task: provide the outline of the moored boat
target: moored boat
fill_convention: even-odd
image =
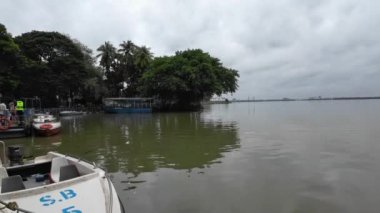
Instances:
[[[24,115],[24,111],[23,111],[19,113],[13,108],[14,109],[7,109],[6,105],[3,103],[0,104],[0,139],[9,138],[24,137],[28,135],[30,132],[30,126],[28,121]]]
[[[83,115],[86,113],[82,111],[62,111],[58,113],[60,114],[58,115],[63,116],[70,116]]]
[[[3,138],[8,138],[25,137],[27,134],[27,130],[24,124],[19,124],[19,122],[13,116],[9,117],[8,116],[0,115],[0,138],[5,139]]]
[[[15,154],[8,154],[12,166],[0,165],[0,178],[1,182],[0,195],[0,212],[5,213],[10,213],[15,211],[24,212],[52,213],[56,212],[65,213],[83,213],[87,212],[96,213],[123,213],[124,209],[119,199],[115,189],[107,173],[102,169],[97,167],[94,163],[90,163],[73,157],[53,152],[50,152],[46,155],[37,157],[32,161],[19,164],[22,151],[12,148]]]
[[[152,98],[107,98],[103,99],[103,108],[106,113],[148,113],[152,112],[153,100]]]
[[[46,114],[36,114],[32,124],[33,129],[37,135],[44,136],[49,136],[54,135],[59,133],[61,129],[61,122],[56,118],[52,115]]]

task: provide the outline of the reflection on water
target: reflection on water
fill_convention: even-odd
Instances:
[[[8,140],[8,144],[23,144],[28,155],[40,155],[52,150],[79,156],[95,162],[113,172],[120,171],[137,175],[142,172],[152,172],[159,168],[189,169],[202,168],[214,163],[219,163],[223,153],[239,147],[237,133],[236,124],[203,119],[200,113],[168,113],[166,114],[130,114],[126,115],[98,114],[83,116],[65,117],[61,118],[63,129],[61,134],[51,137],[33,137]]]
[[[128,212],[278,212],[290,213],[329,212],[364,212],[373,213],[378,212],[378,204],[380,200],[380,150],[380,101],[362,101],[287,102],[265,103],[240,103],[207,106],[202,113],[170,113],[118,115],[96,114],[62,119],[63,130],[60,135],[46,138],[40,137],[6,140],[8,144],[25,144],[27,155],[40,155],[50,150],[73,154],[98,163],[110,171],[121,199],[126,205]]]
[[[86,157],[106,167],[109,171],[113,172],[120,171],[132,173],[136,175],[142,172],[149,172],[154,171],[158,168],[167,168],[184,169],[201,168],[213,163],[222,156],[222,152],[237,148],[238,144],[236,125],[232,124],[224,124],[220,122],[215,123],[202,120],[199,113],[188,113],[176,114],[142,114],[120,115],[97,115],[90,117],[86,120],[86,126],[93,125],[85,134],[75,135],[71,134],[63,136],[65,141],[65,137],[87,137],[82,139],[77,138],[73,141],[81,141],[81,147],[85,146],[88,148],[81,148],[85,153]]]
[[[3,141],[6,143],[6,146],[13,145],[21,145],[24,147],[25,157],[28,158],[32,158],[36,156],[43,155],[50,151],[57,150],[58,148],[62,143],[62,134],[52,136],[48,137],[32,137],[22,138],[8,139]]]

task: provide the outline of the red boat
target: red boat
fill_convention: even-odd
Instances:
[[[56,118],[52,115],[46,114],[37,114],[35,118],[33,120],[33,128],[36,134],[42,136],[49,136],[54,135],[59,133],[61,129],[61,122]]]

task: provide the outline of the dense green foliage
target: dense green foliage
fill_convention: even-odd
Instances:
[[[79,45],[74,43],[69,37],[56,32],[47,32],[33,31],[22,35],[15,38],[16,43],[18,44],[23,55],[29,59],[28,68],[20,77],[22,82],[18,88],[17,95],[27,97],[39,96],[47,105],[54,106],[62,100],[70,100],[83,96],[84,83],[89,77],[92,68],[89,64],[90,62],[84,55],[89,53]]]
[[[83,87],[81,90],[82,94],[80,99],[82,103],[91,104],[96,104],[101,103],[101,98],[107,95],[107,90],[104,83],[103,78],[103,73],[101,69],[95,65],[97,63],[95,58],[93,56],[92,50],[83,44],[76,40],[73,40],[74,44],[82,51],[84,57],[83,59],[83,63],[85,67],[86,73],[86,77],[84,78]]]
[[[211,97],[215,94],[220,95],[224,93],[233,93],[237,88],[237,77],[239,76],[236,70],[230,69],[223,67],[219,59],[213,57],[199,49],[176,52],[174,56],[159,57],[154,60],[149,69],[142,77],[141,91],[146,95],[156,97],[161,101],[161,105],[165,108],[172,109],[184,109],[193,108],[199,105],[202,100]]]
[[[153,56],[149,49],[144,46],[140,47],[136,45],[131,41],[127,41],[120,44],[120,49],[117,50],[110,42],[106,42],[97,49],[101,53],[96,57],[100,57],[100,64],[104,71],[105,75],[105,81],[108,89],[111,96],[117,96],[121,95],[123,96],[134,97],[139,95],[137,89],[139,81],[142,75],[149,65],[152,60]]]
[[[3,96],[7,96],[12,95],[13,90],[18,86],[19,80],[16,72],[21,68],[23,61],[18,45],[14,41],[11,35],[7,31],[4,25],[0,24],[0,92]]]
[[[199,49],[176,52],[175,56],[167,56],[154,58],[148,47],[135,45],[132,41],[122,42],[118,49],[109,42],[106,42],[97,49],[99,54],[95,57],[90,49],[78,41],[72,39],[68,36],[57,32],[50,32],[32,31],[13,38],[7,31],[4,25],[0,24],[0,96],[11,98],[26,97],[40,97],[44,107],[55,106],[67,106],[71,104],[99,104],[103,97],[136,97],[143,96],[156,98],[159,107],[170,109],[191,108],[198,105],[203,100],[219,94],[236,92],[238,74],[236,70],[225,68],[220,61]]]

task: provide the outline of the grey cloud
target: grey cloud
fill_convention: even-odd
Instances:
[[[380,55],[380,2],[375,0],[347,0],[343,1],[321,0],[314,1],[294,0],[239,0],[235,1],[205,0],[184,1],[176,0],[147,1],[141,0],[72,0],[62,1],[54,0],[46,1],[42,0],[26,1],[2,0],[0,4],[0,20],[12,34],[16,35],[33,30],[59,31],[65,33],[89,46],[94,50],[105,41],[109,40],[117,46],[121,41],[130,39],[138,44],[150,46],[155,55],[173,54],[177,50],[192,48],[200,48],[221,59],[224,64],[240,71],[240,89],[234,96],[240,98],[254,97],[261,98],[327,96],[379,95],[380,63],[378,59]]]

